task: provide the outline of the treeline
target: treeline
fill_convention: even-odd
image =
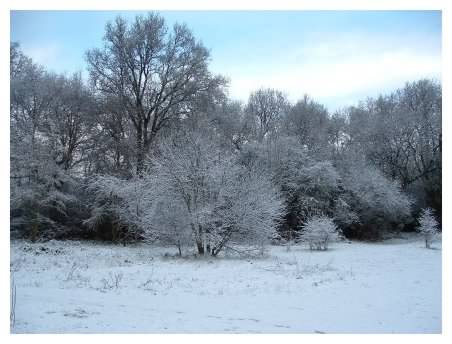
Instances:
[[[299,235],[306,221],[314,216],[330,217],[346,236],[363,239],[375,239],[390,231],[413,230],[421,208],[431,207],[440,221],[441,213],[441,84],[433,80],[419,80],[391,93],[330,114],[325,107],[307,96],[293,104],[277,89],[259,89],[251,94],[246,104],[228,99],[226,78],[212,74],[208,68],[209,52],[183,24],[168,28],[159,14],[151,13],[128,22],[120,17],[106,25],[103,47],[90,50],[85,54],[90,78],[87,82],[78,74],[70,76],[51,73],[23,54],[17,42],[10,45],[11,113],[11,235],[36,240],[40,238],[97,238],[116,241],[156,240],[182,247],[193,246],[201,253],[217,254],[226,246],[234,242],[261,245],[271,239],[294,239]]]

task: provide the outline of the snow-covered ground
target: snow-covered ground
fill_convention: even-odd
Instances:
[[[253,333],[441,333],[441,245],[437,242],[432,249],[424,249],[421,238],[408,240],[394,240],[381,243],[336,243],[328,252],[311,252],[304,246],[294,246],[289,253],[284,247],[272,246],[266,258],[250,260],[230,257],[201,259],[164,257],[164,252],[175,253],[174,249],[141,245],[126,247],[93,243],[68,242],[30,243],[19,241],[11,242],[11,269],[17,292],[14,333]]]

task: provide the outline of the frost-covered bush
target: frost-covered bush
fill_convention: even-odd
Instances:
[[[28,238],[34,241],[41,239],[60,239],[70,237],[79,234],[79,230],[81,223],[81,219],[85,210],[81,200],[81,194],[78,185],[79,181],[75,179],[56,166],[51,164],[51,162],[47,162],[47,168],[37,168],[36,172],[34,176],[26,179],[18,179],[11,182],[10,215],[11,226],[10,230],[13,237],[19,237]]]
[[[135,178],[127,180],[111,176],[99,176],[92,177],[87,186],[87,190],[93,197],[91,208],[91,216],[83,223],[89,228],[97,232],[97,237],[114,241],[121,240],[124,242],[142,238],[149,226],[149,217],[153,214],[154,204],[153,199],[152,182],[144,178]]]
[[[345,228],[352,225],[359,223],[359,217],[356,213],[351,207],[342,197],[338,197],[334,202],[333,214],[334,214],[335,223],[337,223],[340,228]]]
[[[303,235],[304,239],[308,242],[311,250],[327,250],[329,242],[333,242],[339,240],[340,236],[339,231],[332,218],[325,216],[313,216],[307,221],[303,227]]]
[[[160,243],[165,244],[173,245],[177,247],[179,256],[182,256],[182,249],[192,244],[192,231],[190,226],[189,217],[183,203],[175,197],[172,199],[165,197],[158,197],[159,201],[152,216],[149,229],[152,231],[153,235]]]
[[[162,143],[160,147],[160,155],[154,158],[154,167],[149,178],[158,181],[154,195],[159,203],[163,202],[178,211],[177,228],[174,228],[174,214],[165,210],[156,215],[152,221],[163,223],[163,231],[157,226],[153,226],[157,236],[171,234],[173,241],[181,235],[186,238],[183,232],[186,227],[190,228],[192,245],[196,247],[199,254],[209,254],[216,256],[226,247],[235,243],[259,247],[271,237],[283,212],[283,204],[268,175],[263,171],[240,165],[232,154],[218,146],[212,138],[201,132],[188,132]]]
[[[220,239],[220,246],[216,247],[221,250],[221,245],[227,245],[229,238],[231,242],[248,245],[257,246],[262,254],[264,245],[275,235],[277,227],[281,218],[284,213],[284,206],[278,191],[272,184],[270,179],[265,173],[251,169],[240,167],[233,169],[229,182],[220,192],[216,205],[212,214],[213,233]]]
[[[358,215],[358,220],[349,227],[347,229],[345,234],[363,239],[374,239],[379,237],[384,232],[402,226],[411,221],[411,207],[412,201],[402,190],[398,182],[389,179],[380,171],[376,167],[359,160],[355,161],[345,160],[346,167],[343,170],[342,186],[344,190],[342,198],[350,207],[354,214]]]
[[[336,218],[332,201],[338,197],[340,183],[340,176],[332,161],[319,159],[308,151],[306,147],[301,146],[298,140],[294,137],[277,137],[273,142],[267,142],[265,149],[260,153],[261,159],[265,161],[272,175],[273,182],[280,190],[285,200],[286,214],[279,231],[282,237],[288,240],[296,239],[299,235],[298,227],[314,214],[322,213]],[[259,153],[258,149],[254,150]]]
[[[419,223],[418,231],[424,235],[425,243],[426,248],[430,248],[432,242],[435,236],[438,232],[438,224],[433,214],[432,209],[426,208],[421,211],[418,221]]]

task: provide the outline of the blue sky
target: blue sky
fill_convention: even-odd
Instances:
[[[245,101],[251,91],[261,87],[273,87],[284,91],[292,102],[307,93],[333,111],[337,108],[353,104],[367,97],[390,91],[409,81],[424,77],[441,79],[441,11],[218,11],[159,11],[170,26],[175,22],[185,22],[211,52],[211,71],[225,75],[230,79],[229,96]],[[25,53],[51,70],[58,72],[72,72],[85,69],[84,53],[87,49],[101,46],[105,23],[120,14],[131,19],[139,12],[115,11],[11,11],[11,41],[19,41]]]

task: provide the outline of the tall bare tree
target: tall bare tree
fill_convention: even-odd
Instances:
[[[113,22],[109,22],[106,26],[103,49],[91,49],[86,54],[91,79],[97,90],[102,93],[116,96],[119,100],[122,110],[134,125],[136,137],[136,166],[137,174],[142,174],[144,158],[159,131],[172,120],[190,113],[190,103],[198,97],[224,84],[224,79],[220,77],[213,77],[208,70],[209,51],[196,40],[186,25],[175,24],[171,30],[168,29],[163,18],[156,13],[150,13],[145,16],[137,16],[133,22],[129,23],[123,18],[118,16]]]

